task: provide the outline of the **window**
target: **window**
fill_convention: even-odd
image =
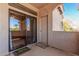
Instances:
[[[10,30],[13,31],[20,31],[20,26],[19,22],[21,22],[19,20],[12,17],[10,17]]]

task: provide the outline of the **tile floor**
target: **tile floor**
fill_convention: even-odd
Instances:
[[[71,56],[71,55],[65,52],[54,48],[48,47],[45,49],[39,47],[35,45],[32,45],[31,48],[31,50],[20,55],[23,56]]]
[[[39,47],[34,44],[32,45],[27,46],[32,49],[30,50],[29,51],[22,54],[19,56],[76,56],[69,53],[67,53],[58,49],[54,48],[48,47],[44,49]],[[8,56],[14,56],[12,53]]]

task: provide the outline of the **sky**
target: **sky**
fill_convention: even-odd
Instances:
[[[19,21],[16,19],[12,17],[10,17],[10,28],[14,28],[14,27],[16,23],[19,27]]]
[[[79,12],[78,7],[79,5],[76,3],[64,3],[64,18],[67,20],[71,21],[73,24],[74,25],[79,26]]]
[[[19,21],[16,19],[12,17],[10,17],[10,28],[14,28],[15,26],[16,23],[19,27]],[[29,18],[27,18],[26,23],[27,27],[28,26],[30,25],[30,21]]]

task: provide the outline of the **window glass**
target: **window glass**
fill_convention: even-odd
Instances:
[[[30,18],[26,18],[26,30],[29,31],[30,31]]]
[[[13,31],[20,31],[20,26],[19,22],[21,22],[19,20],[12,17],[10,17],[10,30]]]

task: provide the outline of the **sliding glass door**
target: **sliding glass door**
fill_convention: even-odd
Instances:
[[[21,48],[29,44],[32,44],[37,42],[37,21],[35,17],[28,16],[24,14],[22,14],[16,11],[10,10],[8,11],[10,11],[9,14],[10,14],[9,19],[9,26],[10,24],[9,28],[10,26],[9,31],[9,35],[10,33],[9,38],[9,51],[19,49],[17,48]]]

